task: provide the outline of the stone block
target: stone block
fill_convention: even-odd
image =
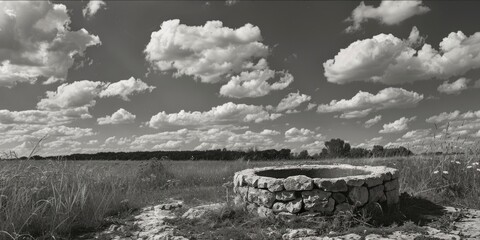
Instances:
[[[258,176],[252,175],[246,175],[244,179],[248,186],[253,187],[257,187],[258,182],[259,178]]]
[[[384,185],[379,185],[374,187],[370,189],[369,190],[369,202],[378,202],[384,199],[385,199],[384,189]]]
[[[237,190],[237,194],[243,199],[241,200],[247,201],[248,195],[248,187],[238,187]]]
[[[347,183],[348,186],[358,187],[363,185],[366,182],[362,179],[350,178],[352,179],[347,179],[346,183]]]
[[[385,189],[385,191],[391,191],[397,189],[399,189],[399,184],[398,179],[393,179],[395,180],[389,181],[384,183]]]
[[[346,201],[347,200],[346,197],[343,193],[333,193],[332,196],[334,200],[338,203],[342,203]]]
[[[272,207],[273,214],[274,213],[287,212],[287,208],[285,203],[281,202],[275,202]]]
[[[336,206],[335,205],[335,209],[334,213],[346,212],[353,211],[353,206],[348,203],[344,202],[346,203],[341,203]]]
[[[329,197],[333,194],[319,189],[315,189],[311,191],[306,191],[302,192],[302,196],[305,210],[326,208],[329,206],[327,206],[329,202]]]
[[[397,189],[394,190],[385,192],[387,203],[387,205],[393,205],[398,203],[399,201],[399,190]]]
[[[275,178],[267,177],[259,177],[258,181],[257,182],[257,187],[261,189],[267,189],[273,192],[280,191],[281,191],[284,189],[283,185],[283,181],[284,180]]]
[[[302,175],[299,175],[295,176],[291,176],[285,179],[284,182],[284,186],[285,190],[290,191],[299,191],[312,190],[313,188],[313,183],[312,179],[306,176]]]
[[[332,180],[316,178],[314,181],[315,184],[318,188],[323,189],[326,191],[333,192],[346,192],[348,189],[346,181],[342,179],[336,180]]]
[[[288,212],[293,213],[297,213],[301,211],[303,206],[303,203],[302,198],[297,198],[299,199],[296,199],[287,203],[286,208]]]
[[[358,207],[362,206],[368,202],[369,198],[369,193],[367,188],[365,187],[354,187],[349,191],[348,196],[348,197],[353,204]]]
[[[376,176],[370,177],[365,180],[366,185],[370,188],[376,186],[383,184],[383,177],[380,175]]]
[[[283,201],[288,201],[293,200],[297,197],[295,197],[295,192],[293,191],[280,191],[275,193],[276,195],[276,200]]]
[[[262,218],[266,218],[274,216],[273,210],[269,208],[267,208],[263,206],[259,206],[257,209],[257,215]]]

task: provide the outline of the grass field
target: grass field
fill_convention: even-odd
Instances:
[[[141,207],[162,202],[171,198],[183,200],[187,206],[192,206],[205,203],[226,201],[226,190],[222,185],[232,179],[234,172],[247,168],[271,165],[300,164],[322,164],[345,163],[356,165],[382,165],[398,168],[401,172],[400,180],[401,186],[400,191],[425,198],[438,204],[480,209],[480,168],[478,155],[450,155],[445,156],[378,159],[337,159],[318,161],[286,161],[264,162],[230,161],[78,161],[0,161],[0,239],[54,238],[58,239],[67,238],[86,231],[94,231],[107,226],[111,217],[122,217]]]

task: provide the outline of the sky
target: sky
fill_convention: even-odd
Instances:
[[[19,155],[27,155],[38,140],[46,136],[38,153],[43,156],[116,151],[203,150],[225,148],[234,150],[288,148],[295,152],[306,149],[312,154],[320,151],[328,139],[341,138],[355,147],[370,148],[377,144],[390,147],[403,146],[419,152],[438,147],[436,140],[446,139],[459,148],[478,145],[480,138],[480,27],[475,21],[480,3],[471,1],[229,1],[0,1],[0,153],[14,151]]]

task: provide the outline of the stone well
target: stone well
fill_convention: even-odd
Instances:
[[[237,200],[241,199],[246,202],[248,207],[257,209],[259,215],[266,216],[272,214],[285,213],[298,214],[304,212],[316,212],[328,215],[343,211],[356,210],[379,203],[383,210],[388,209],[395,209],[399,201],[399,193],[398,170],[382,166],[356,166],[341,164],[343,165],[315,165],[281,166],[247,169],[234,173],[234,191],[237,195]]]

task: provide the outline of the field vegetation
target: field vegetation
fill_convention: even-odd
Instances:
[[[235,161],[196,161],[190,160],[180,161],[162,160],[140,161],[104,161],[100,160],[82,161],[48,160],[30,160],[0,161],[0,239],[69,239],[81,233],[99,230],[106,227],[112,222],[127,216],[142,207],[174,199],[183,200],[187,207],[206,203],[223,202],[230,202],[232,197],[231,189],[225,188],[224,184],[232,180],[233,174],[237,171],[247,168],[272,165],[299,164],[324,164],[345,163],[355,165],[383,165],[400,169],[400,192],[405,192],[410,196],[423,198],[437,204],[480,209],[480,161],[478,149],[470,149],[460,153],[398,157],[340,158],[315,160],[249,161],[242,159]],[[205,224],[218,233],[230,228],[233,232],[244,231],[250,226],[268,226],[272,224],[266,220],[254,220],[267,222],[251,222],[242,210],[226,209],[222,214],[213,216]],[[338,231],[352,227],[348,216],[341,219],[331,219],[336,227],[326,228]],[[183,222],[184,230],[193,224]],[[259,239],[268,239],[268,236],[255,236]],[[240,222],[241,228],[231,228]],[[290,222],[282,226],[289,227]]]

